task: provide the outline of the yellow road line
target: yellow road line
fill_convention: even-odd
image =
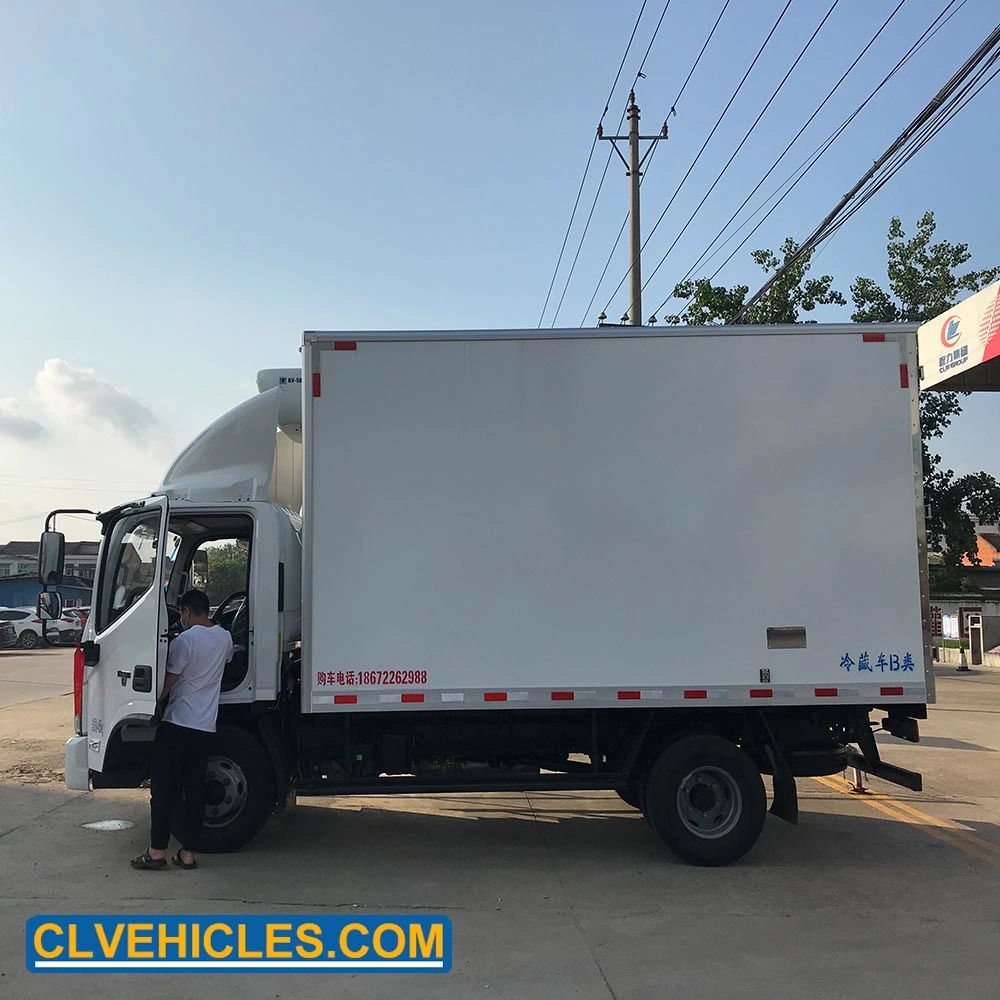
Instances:
[[[957,823],[930,815],[880,793],[871,791],[853,797],[871,808],[895,820],[918,827],[932,837],[958,849],[969,856],[985,862],[1000,869],[1000,847],[963,829]],[[839,793],[850,794],[851,787],[847,782],[832,778],[817,777],[813,780]]]

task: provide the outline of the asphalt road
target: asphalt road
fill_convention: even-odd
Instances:
[[[0,997],[34,1000],[64,991],[80,997],[202,998],[207,994],[251,1000],[302,997],[577,998],[647,1000],[651,997],[851,1000],[880,995],[920,1000],[996,998],[996,939],[1000,926],[1000,673],[939,673],[940,704],[922,727],[923,745],[884,740],[884,757],[925,772],[926,792],[909,793],[876,781],[867,796],[850,796],[840,778],[799,781],[803,817],[795,829],[769,817],[761,842],[742,863],[725,869],[694,869],[672,859],[639,815],[612,795],[555,793],[302,801],[240,854],[207,858],[199,871],[132,872],[126,864],[146,843],[147,801],[144,791],[66,792],[51,765],[69,731],[68,654],[43,654],[0,661]],[[196,975],[34,977],[24,970],[24,922],[39,913],[316,913],[413,912],[448,913],[455,927],[454,971],[445,976],[228,975],[205,979]],[[82,825],[100,819],[122,819],[134,825],[118,832],[95,832]],[[31,684],[41,700],[18,701]]]
[[[0,650],[0,710],[17,705],[48,698],[54,695],[72,693],[72,651],[66,649],[49,648],[30,651],[12,649]]]

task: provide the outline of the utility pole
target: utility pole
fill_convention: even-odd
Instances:
[[[609,140],[625,166],[630,182],[630,207],[629,211],[630,233],[630,250],[629,287],[630,303],[627,316],[623,316],[623,323],[627,319],[629,325],[642,326],[641,288],[641,247],[640,198],[641,168],[658,140],[667,138],[668,127],[665,121],[659,135],[654,136],[640,136],[639,131],[640,109],[636,104],[634,89],[630,94],[627,112],[629,131],[627,136],[604,136],[602,125],[598,125],[598,138]],[[625,141],[629,142],[629,159],[625,159],[615,141]],[[651,142],[649,147],[640,159],[640,140]]]

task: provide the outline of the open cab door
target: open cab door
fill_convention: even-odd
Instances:
[[[92,640],[83,646],[87,654],[85,716],[81,725],[87,736],[89,770],[99,772],[116,765],[105,759],[109,746],[121,741],[144,741],[152,738],[152,719],[164,676],[168,643],[168,621],[164,585],[169,569],[166,547],[168,504],[166,497],[154,497],[125,506],[102,516],[104,534],[95,599],[89,624],[93,626]]]

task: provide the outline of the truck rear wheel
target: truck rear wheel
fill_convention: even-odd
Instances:
[[[713,866],[726,865],[742,857],[758,840],[766,818],[766,794],[760,772],[748,755],[728,740],[712,735],[685,737],[664,749],[650,771],[646,786],[645,811],[650,823],[668,847],[682,859],[694,865]]]
[[[226,853],[238,850],[251,841],[261,830],[275,805],[276,783],[273,766],[265,749],[253,736],[241,729],[233,727],[220,727],[216,746],[210,757],[206,777],[206,815],[201,834],[200,852],[209,853]]]

